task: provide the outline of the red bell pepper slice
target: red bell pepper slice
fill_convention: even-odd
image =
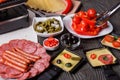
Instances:
[[[72,0],[65,0],[67,7],[66,5],[66,9],[61,13],[63,14],[67,14],[71,9],[73,5],[72,2]]]

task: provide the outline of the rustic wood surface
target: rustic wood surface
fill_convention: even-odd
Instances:
[[[52,80],[106,80],[105,76],[103,72],[103,69],[101,67],[97,68],[90,67],[92,66],[87,62],[81,66],[78,67],[76,72],[75,73],[71,73],[65,72],[64,71],[60,74],[58,75],[60,76],[56,76],[56,78]],[[120,0],[81,0],[82,4],[80,8],[78,9],[81,10],[86,10],[90,8],[95,8],[99,14],[100,13],[101,13],[109,9],[114,5],[119,2],[120,2]],[[79,49],[74,50],[75,53],[79,55],[80,55],[85,58],[84,51],[90,49],[96,48],[103,47],[100,43],[100,42],[103,37],[98,37],[100,38],[88,39],[81,39],[81,44],[79,48]],[[116,34],[120,35],[120,8],[119,11],[116,12],[110,19],[110,21],[114,27],[114,29],[112,33],[116,33]],[[120,78],[120,64],[118,63],[117,65],[113,65],[112,67],[113,69],[118,75]],[[120,59],[120,50],[118,50],[110,48],[110,49],[113,53],[118,59],[119,61]],[[57,54],[62,50],[62,46],[59,46],[61,47],[57,50],[53,52],[47,52],[52,56],[53,56]],[[38,37],[39,42],[42,44],[42,42],[44,39],[45,38]],[[59,36],[55,36],[58,38],[62,35],[57,35]],[[62,33],[66,33],[67,32],[66,30]]]

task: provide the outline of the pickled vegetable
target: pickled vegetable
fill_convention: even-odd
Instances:
[[[50,33],[59,32],[62,28],[60,24],[59,20],[58,20],[54,18],[50,19],[47,20],[42,22],[38,22],[34,27],[34,29],[36,32],[43,33]]]

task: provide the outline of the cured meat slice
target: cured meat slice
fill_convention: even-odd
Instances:
[[[9,41],[9,43],[6,43],[0,46],[0,62],[1,60],[4,64],[0,63],[0,76],[3,78],[7,78],[5,79],[11,78],[21,80],[25,80],[25,79],[33,77],[40,73],[41,73],[49,66],[49,62],[51,58],[46,52],[45,48],[41,45],[39,43],[35,43],[31,41],[23,39],[17,39]],[[7,51],[10,51],[14,53],[14,50],[17,48],[29,54],[34,56],[37,55],[35,56],[40,56],[40,57],[39,61],[37,58],[37,62],[36,62],[33,64],[30,63],[31,66],[29,66],[30,70],[29,71],[24,73],[19,71],[16,69],[9,66],[5,65],[4,60],[5,60],[3,57],[3,53]],[[19,52],[18,53],[19,55]]]
[[[4,44],[0,47],[4,50],[11,50],[11,48],[9,44],[7,43]]]
[[[6,74],[0,74],[1,77],[7,79],[10,77]]]
[[[43,65],[47,68],[49,65],[49,61],[48,63],[47,59],[41,59],[36,62],[38,63],[40,63],[45,64]]]
[[[6,73],[6,71],[8,67],[9,66],[3,65],[5,64],[0,63],[0,74]]]
[[[23,49],[23,45],[25,44],[26,40],[24,39],[20,40],[19,39],[17,47],[20,49]]]
[[[40,73],[44,71],[45,69],[45,67],[43,63],[36,62],[34,65],[34,68],[38,70],[39,72]]]
[[[26,41],[23,47],[23,51],[27,53],[34,53],[35,52],[37,48],[35,44],[36,43],[34,43],[30,41]]]
[[[112,64],[113,62],[113,56],[109,54],[103,54],[105,55],[100,55],[98,58],[98,60],[105,64]]]
[[[18,78],[22,76],[23,74],[23,73],[13,68],[10,67],[6,69],[6,71],[7,75],[11,78]]]
[[[18,43],[18,41],[20,40],[17,39],[9,41],[9,44],[11,48],[13,48],[17,47]]]
[[[32,67],[29,72],[30,72],[30,74],[29,78],[36,76],[39,72],[36,68]]]
[[[28,73],[24,73],[22,77],[18,78],[18,80],[24,80],[28,78],[30,76],[30,72],[26,72]]]
[[[0,56],[3,54],[4,50],[0,47]]]
[[[42,48],[37,48],[36,52],[33,54],[41,57],[44,57],[40,55],[45,53],[46,53],[46,52],[45,48],[41,47]]]

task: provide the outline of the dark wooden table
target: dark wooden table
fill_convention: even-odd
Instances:
[[[81,66],[78,67],[76,72],[74,73],[70,73],[62,71],[58,76],[57,75],[55,79],[52,80],[106,80],[104,73],[103,74],[104,70],[101,67],[97,68],[95,68],[91,67],[89,63],[87,62]],[[120,2],[120,0],[81,0],[82,4],[82,6],[78,9],[81,10],[86,10],[90,8],[95,8],[99,14],[100,13],[101,13],[111,8],[111,7],[119,2]],[[103,37],[98,37],[100,38],[86,39],[81,39],[81,44],[79,48],[73,51],[75,53],[85,58],[84,52],[83,51],[90,49],[96,48],[103,47],[100,42]],[[110,22],[111,22],[114,28],[113,32],[111,33],[115,33],[119,35],[120,35],[120,8],[119,11],[118,11],[110,18]],[[120,63],[117,64],[110,67],[112,67],[112,68],[118,75],[120,78]],[[52,52],[48,51],[47,50],[48,54],[49,54],[53,57],[59,53],[59,52],[63,50],[63,48],[61,45],[60,48],[57,50]],[[118,59],[119,61],[120,59],[120,50],[116,50],[116,49],[109,48],[112,52]],[[42,42],[44,39],[45,38],[38,37],[38,41],[42,44]],[[61,35],[61,34],[57,36],[56,36],[59,40],[59,38]],[[67,32],[66,30],[62,33],[66,33]],[[35,77],[34,80],[36,79]]]

